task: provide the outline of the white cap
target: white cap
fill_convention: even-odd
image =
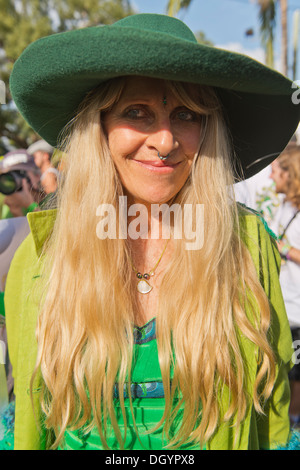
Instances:
[[[50,155],[52,155],[54,148],[44,140],[40,140],[32,144],[28,147],[27,152],[32,155],[36,152],[38,151],[42,151],[47,153]]]

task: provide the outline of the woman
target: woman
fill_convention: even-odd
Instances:
[[[282,259],[282,264],[280,276],[280,281],[288,317],[292,332],[292,337],[295,342],[295,349],[299,349],[300,329],[300,300],[299,287],[300,265],[300,221],[299,217],[300,205],[300,148],[296,145],[292,145],[278,157],[272,165],[271,177],[275,184],[276,192],[284,195],[285,197],[273,222],[272,227],[279,239],[278,246]],[[299,425],[300,421],[300,384],[299,359],[296,354],[295,360],[295,364],[289,375],[291,388],[291,395],[290,416],[293,424]]]
[[[64,174],[55,209],[40,212],[29,218],[32,233],[16,256],[9,275],[6,296],[10,350],[16,381],[16,409],[15,448],[156,449],[270,448],[287,445],[291,437],[288,419],[288,373],[291,354],[290,332],[278,283],[278,258],[275,245],[256,216],[237,207],[228,190],[237,174],[254,172],[253,160],[283,150],[299,120],[299,109],[291,103],[290,81],[246,57],[199,45],[191,32],[180,20],[153,14],[133,16],[107,27],[90,28],[42,39],[29,47],[15,65],[10,85],[19,110],[46,141],[65,150]],[[193,249],[187,246],[196,227],[202,231],[202,246]],[[12,295],[14,284],[20,282],[23,289],[18,298]],[[151,211],[159,204],[167,209],[161,217]],[[37,430],[32,405],[42,423]],[[268,142],[261,140],[263,122]],[[199,225],[200,208],[206,216]],[[273,133],[280,120],[281,133]],[[25,251],[29,263],[20,262]],[[17,323],[15,313],[23,312]]]

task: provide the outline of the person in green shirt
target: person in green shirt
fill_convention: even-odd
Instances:
[[[15,63],[9,84],[16,106],[41,137],[64,152],[64,165],[54,207],[28,215],[31,232],[16,253],[8,275],[5,296],[9,350],[14,372],[16,401],[14,443],[16,449],[186,450],[290,448],[290,440],[299,445],[298,437],[290,430],[288,373],[292,365],[292,341],[278,278],[280,259],[275,240],[263,221],[253,212],[235,203],[232,190],[234,179],[257,172],[263,165],[282,151],[299,123],[300,108],[293,104],[291,81],[247,57],[198,44],[193,34],[183,22],[165,15],[132,15],[112,25],[83,29],[46,37],[30,45]]]

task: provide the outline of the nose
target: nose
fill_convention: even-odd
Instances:
[[[157,124],[148,137],[147,142],[148,147],[153,150],[158,154],[158,153],[162,156],[169,155],[174,149],[178,148],[179,144],[177,140],[173,129],[169,119],[161,119]]]

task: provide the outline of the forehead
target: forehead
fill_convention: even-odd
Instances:
[[[279,163],[277,159],[275,159],[271,164],[271,166],[273,170],[278,169],[280,169],[280,167]]]
[[[143,99],[147,100],[156,99],[162,100],[166,97],[168,101],[173,100],[182,101],[178,93],[174,94],[170,82],[160,79],[145,77],[141,77],[139,76],[135,77],[131,76],[126,78],[125,85],[122,93],[120,99],[121,101],[128,100]],[[196,85],[187,84],[183,86],[187,94],[196,96],[196,90],[198,89]]]
[[[165,82],[163,80],[144,77],[127,77],[124,86],[119,102],[141,100],[154,100],[158,98],[162,99],[163,96],[165,96],[167,87]]]

